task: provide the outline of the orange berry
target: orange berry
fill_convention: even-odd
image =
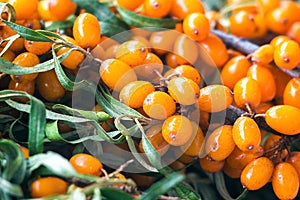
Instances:
[[[283,97],[283,101],[285,105],[290,105],[296,107],[300,109],[300,104],[299,106],[300,98],[300,78],[292,78],[287,84],[284,91]]]
[[[274,51],[276,47],[281,45],[283,42],[288,41],[291,39],[285,35],[277,35],[279,36],[275,36],[271,41],[270,44],[274,49]]]
[[[179,36],[178,36],[175,42],[173,52],[177,55],[188,61],[191,64],[195,63],[198,58],[199,54],[198,47],[197,43],[185,35],[183,34]],[[187,64],[185,63],[178,63],[181,64]]]
[[[249,190],[257,190],[261,188],[268,183],[268,182],[272,176],[272,175],[274,168],[272,161],[266,157],[261,157],[254,160],[247,165],[243,170],[241,176],[241,184]]]
[[[41,42],[31,41],[25,40],[24,42],[24,46],[27,51],[37,55],[42,55],[49,51],[51,49],[52,45],[52,43],[50,42]]]
[[[228,176],[231,178],[235,179],[240,178],[242,171],[241,169],[238,169],[231,167],[226,161],[223,168],[223,172]]]
[[[231,154],[235,147],[235,144],[232,135],[232,126],[226,125],[225,125],[216,129],[209,135],[207,141],[206,139],[205,149],[209,156],[214,160],[219,161],[224,160]]]
[[[179,19],[183,19],[188,15],[192,13],[198,12],[203,13],[205,12],[205,8],[202,2],[197,0],[174,0],[172,4],[172,6],[170,12],[173,17],[175,17]]]
[[[13,90],[19,91],[23,91],[31,95],[33,95],[35,90],[35,82],[33,81],[29,81],[17,82],[13,80],[12,80],[9,82],[8,89]],[[20,98],[16,99],[16,100],[24,103],[30,100],[27,98]]]
[[[288,135],[295,135],[299,133],[300,133],[300,125],[298,120],[300,117],[300,109],[297,108],[289,105],[277,105],[279,106],[274,106],[267,110],[265,119],[267,124],[272,128],[277,131],[283,134]]]
[[[101,43],[99,43],[99,45],[98,43],[94,49],[93,47],[93,51],[92,49],[91,53],[94,58],[97,58],[101,60],[105,60],[106,58],[105,51]]]
[[[133,69],[127,64],[117,59],[108,59],[103,62],[102,63],[99,70],[100,76],[104,83],[110,88],[116,91],[120,91],[123,87],[129,83],[137,80],[137,77]]]
[[[150,17],[159,18],[161,18],[167,15],[169,12],[171,8],[172,2],[172,0],[145,0],[143,4],[144,8],[144,14]]]
[[[41,0],[40,2],[39,0],[38,7],[38,13],[41,19],[46,20],[44,21],[52,20],[53,18],[49,9],[49,4],[48,0]]]
[[[293,24],[289,29],[286,34],[287,36],[298,43],[300,43],[300,22],[296,21],[298,22],[293,23]]]
[[[130,10],[134,11],[137,8],[145,1],[143,0],[117,0],[117,4],[122,7],[127,9]]]
[[[273,46],[269,44],[266,44],[261,46],[251,54],[251,61],[257,64],[265,65],[268,64],[273,61],[274,48]]]
[[[184,154],[188,156],[193,156],[191,157],[199,156],[202,151],[204,144],[204,134],[201,128],[197,123],[193,122],[191,122],[193,130],[193,134],[195,134],[195,136],[191,138],[192,140],[192,141],[187,143],[188,145],[187,149],[185,149]]]
[[[29,149],[23,146],[20,146],[20,148],[22,152],[25,159],[29,158]]]
[[[84,59],[84,55],[81,52],[77,51],[72,51],[66,59],[61,62],[61,64],[65,67],[69,69],[74,70],[78,67],[80,63],[82,63]],[[57,56],[59,56],[69,51],[71,49],[67,47],[62,46],[57,53]],[[78,46],[78,43],[72,38],[68,36],[63,35],[62,37],[68,42],[69,42],[77,46]]]
[[[32,67],[40,63],[40,61],[37,55],[34,54],[29,52],[25,52],[20,54],[13,60],[13,63],[22,67]],[[31,73],[33,74],[19,75],[11,75],[11,78],[14,80],[19,82],[24,81],[33,81],[38,75],[38,73]]]
[[[210,33],[207,38],[199,42],[200,44],[208,54],[210,57],[214,62],[217,67],[222,67],[227,61],[229,57],[228,54],[227,49],[224,43],[219,37],[215,35]]]
[[[200,90],[198,85],[193,81],[190,79],[182,77],[178,77],[171,79],[171,80],[168,85],[168,91],[170,95],[174,100],[180,104],[185,105],[191,105],[197,102],[198,99],[200,94]]]
[[[32,14],[33,13],[37,11],[38,5],[38,0],[9,0],[8,3],[12,5],[14,8],[16,12],[16,19],[19,20],[27,19],[31,18]]]
[[[171,96],[170,97],[167,93],[159,91],[155,91],[147,95],[147,96],[144,101],[143,105],[143,109],[146,114],[150,117],[156,119],[163,120],[174,114],[176,109],[176,105],[174,101]]]
[[[156,53],[160,54],[164,54],[168,52],[173,51],[173,47],[176,39],[179,35],[179,33],[175,31],[171,30],[162,30],[164,31],[153,32],[150,37],[149,41],[152,47]]]
[[[221,85],[210,85],[200,89],[200,95],[198,101],[199,108],[203,111],[208,112],[219,112],[229,107],[233,101],[232,92],[228,87]]]
[[[270,135],[272,136],[268,137],[264,144],[265,156],[269,157],[272,161],[275,164],[280,163],[282,159],[286,157],[287,153],[286,149],[285,149],[278,151],[274,150],[274,148],[276,148],[280,142],[280,141],[282,138],[281,136],[275,135]]]
[[[94,15],[87,13],[83,13],[78,16],[75,21],[73,27],[73,35],[75,40],[78,44],[81,47],[85,49],[92,49],[99,43],[100,43],[101,38],[100,25],[98,20]]]
[[[143,63],[147,56],[148,52],[148,50],[146,46],[142,42],[134,40],[130,40],[130,41],[125,42],[119,46],[116,52],[116,58],[126,63],[131,66],[137,66]]]
[[[243,10],[235,13],[229,18],[230,25],[230,29],[231,33],[237,36],[241,37],[245,37],[247,38],[252,36],[252,34],[254,34],[256,26],[254,19],[254,15],[253,14]]]
[[[200,41],[205,39],[208,37],[210,30],[210,24],[206,16],[203,14],[199,12],[200,13],[192,13],[186,16],[183,21],[183,30],[186,35],[197,41]]]
[[[203,158],[199,159],[199,162],[202,169],[207,172],[211,173],[215,173],[221,171],[224,166],[225,163],[224,159],[223,161],[216,161],[209,157],[210,156],[206,156]]]
[[[176,54],[172,53],[167,53],[165,59],[166,64],[170,67],[173,68],[175,68],[180,65],[189,64],[189,62],[187,60],[180,56]]]
[[[53,102],[58,100],[64,96],[65,95],[65,91],[58,79],[54,70],[50,70],[50,71],[39,73],[38,78],[37,76],[36,82],[37,88],[42,97],[48,101],[49,101]]]
[[[247,76],[257,81],[258,84],[261,92],[261,102],[265,102],[270,101],[275,97],[276,93],[276,85],[275,80],[272,73],[271,74],[270,70],[262,66],[255,64],[251,66],[248,71]]]
[[[49,11],[51,15],[51,19],[54,20],[58,20],[63,21],[67,19],[70,15],[74,14],[77,6],[77,4],[71,0],[50,0],[46,1],[48,2]]]
[[[290,163],[296,170],[300,181],[300,152],[298,151],[293,151],[295,152],[291,152],[288,157],[287,156],[286,162]]]
[[[96,176],[100,176],[102,172],[101,170],[103,167],[102,163],[96,158],[88,154],[80,153],[81,154],[76,154],[71,157],[69,161],[70,163],[78,173],[91,175]]]
[[[247,75],[247,72],[251,65],[251,63],[244,55],[240,55],[232,58],[228,61],[222,69],[221,72],[221,77],[223,84],[232,90],[234,89],[234,85],[241,79]]]
[[[294,199],[297,195],[299,188],[299,178],[296,170],[291,164],[286,162],[282,162],[277,165],[276,166],[273,173],[272,182],[273,191],[279,199]]]
[[[258,2],[261,9],[262,7],[263,13],[266,13],[276,8],[280,5],[280,0],[258,0]]]
[[[258,82],[252,78],[246,77],[241,79],[235,84],[234,89],[234,100],[238,107],[242,108],[244,109],[246,104],[247,104],[251,107],[250,108],[254,109],[260,104],[261,100],[261,93]]]
[[[239,148],[243,151],[248,152],[253,152],[257,150],[259,148],[261,140],[261,133],[259,128],[256,122],[252,119],[248,117],[239,117],[234,123],[232,131],[233,139],[238,148]]]
[[[120,101],[132,108],[138,108],[143,106],[144,99],[146,98],[148,94],[155,91],[155,89],[153,85],[149,82],[145,81],[133,81],[124,86],[120,92],[119,97]]]
[[[16,55],[12,50],[8,49],[7,49],[1,57],[2,58],[11,62],[15,59]],[[0,53],[3,49],[4,48],[0,48]]]
[[[262,103],[258,105],[260,106],[256,107],[255,112],[257,114],[264,114],[267,110],[273,106],[273,104],[268,102],[264,102],[266,103]]]
[[[68,185],[66,182],[59,178],[55,177],[46,177],[42,178],[39,178],[32,182],[30,189],[31,197],[34,198],[40,198],[49,196],[54,195],[62,194],[66,193],[68,186]]]
[[[192,80],[197,84],[199,85],[201,80],[201,78],[200,74],[197,69],[196,69],[190,65],[181,65],[177,67],[176,67],[174,71],[175,72],[179,74],[181,76]]]
[[[274,61],[277,66],[284,69],[293,69],[299,64],[300,60],[300,53],[299,55],[300,48],[298,43],[292,40],[290,40],[283,42],[281,45],[276,47],[274,53]]]
[[[189,141],[192,136],[193,132],[193,128],[191,123],[189,119],[187,117],[180,115],[174,115],[172,116],[167,118],[164,123],[162,129],[162,133],[163,137],[170,145],[177,146],[181,146],[185,144]]]

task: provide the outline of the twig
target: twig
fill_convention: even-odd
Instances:
[[[108,175],[109,179],[110,178],[115,176],[121,172],[130,164],[134,162],[134,160],[132,159],[128,161],[122,165],[117,169],[113,172]]]

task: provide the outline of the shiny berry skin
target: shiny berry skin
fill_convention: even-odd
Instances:
[[[266,102],[270,101],[275,97],[276,93],[276,85],[275,80],[272,73],[271,73],[269,69],[260,65],[254,64],[249,69],[247,73],[247,76],[257,81],[258,84],[261,92],[261,102]]]
[[[249,190],[257,190],[261,188],[268,183],[268,182],[272,176],[274,168],[272,161],[266,157],[261,157],[254,160],[247,165],[243,170],[241,176],[241,184]]]
[[[208,35],[210,31],[210,26],[209,22],[207,18],[204,14],[200,13],[192,13],[190,14],[184,18],[183,25],[183,30],[186,35],[197,41],[200,41],[208,37]]]
[[[284,42],[279,46],[275,48],[274,55],[274,61],[277,66],[284,69],[294,69],[300,62],[300,48],[298,43],[292,40],[290,40],[285,42]]]
[[[149,40],[150,43],[155,52],[160,55],[165,54],[168,52],[173,51],[173,48],[176,38],[181,34],[177,32],[172,30],[164,30],[162,31],[153,32],[150,37]]]
[[[183,19],[189,14],[198,12],[201,13],[205,13],[205,9],[203,4],[201,1],[195,0],[174,0],[172,4],[171,10],[170,12],[173,17],[175,17],[179,19]]]
[[[96,45],[100,43],[101,39],[100,25],[98,20],[94,15],[87,13],[83,13],[78,16],[75,21],[73,27],[73,36],[75,40],[78,44],[81,47],[85,49],[92,49],[97,46]]]
[[[132,108],[139,108],[143,106],[144,98],[145,100],[146,96],[152,92],[156,91],[155,90],[154,86],[149,82],[145,81],[134,81],[130,83],[129,83],[123,87],[121,91],[120,92],[119,97],[120,101]]]
[[[231,33],[237,36],[247,38],[252,36],[252,34],[254,34],[256,26],[255,23],[254,19],[254,15],[251,13],[246,12],[248,11],[240,11],[235,13],[229,18],[230,24],[230,29]]]
[[[42,177],[44,178],[39,178],[32,182],[31,186],[30,187],[30,193],[32,198],[38,198],[47,197],[47,196],[63,194],[67,192],[68,185],[66,182],[59,178],[55,177]]]
[[[13,80],[10,80],[8,87],[8,89],[13,90],[19,91],[23,91],[29,94],[29,95],[33,95],[35,90],[35,82],[33,81],[29,81],[17,82]],[[17,98],[16,101],[19,101],[25,103],[29,101],[29,99],[27,98]]]
[[[270,44],[272,47],[273,45],[274,51],[276,47],[281,45],[283,42],[291,40],[290,39],[288,36],[284,35],[277,35],[279,36],[275,36],[271,41]]]
[[[248,69],[250,68],[251,64],[251,63],[246,56],[242,55],[240,55],[232,58],[225,64],[221,71],[221,77],[223,84],[232,90],[233,90],[235,84],[242,78],[246,77]]]
[[[231,178],[235,179],[240,178],[242,171],[241,169],[234,168],[230,166],[226,161],[223,168],[224,169],[222,169],[225,174]]]
[[[24,42],[24,46],[27,51],[37,55],[42,55],[46,53],[51,49],[52,45],[52,43],[50,42],[41,42],[31,41],[25,40]]]
[[[185,149],[184,154],[185,155],[194,157],[199,156],[202,152],[204,145],[204,134],[201,128],[197,123],[193,122],[191,122],[193,129],[193,134],[195,134],[194,137],[190,138],[192,139],[192,141],[187,143],[188,145],[187,149]]]
[[[205,149],[209,156],[213,159],[217,161],[221,161],[226,159],[231,153],[234,149],[235,148],[235,144],[232,135],[232,126],[226,125],[225,125],[216,129],[209,135],[207,141],[206,139]]]
[[[16,12],[16,19],[18,20],[22,20],[31,18],[32,14],[33,13],[37,11],[38,5],[39,0],[8,0],[10,1],[6,1],[13,6]]]
[[[185,144],[189,141],[192,136],[193,132],[193,128],[191,123],[189,119],[187,117],[180,115],[174,115],[172,116],[167,118],[164,123],[162,129],[162,134],[164,139],[171,145],[176,146],[180,146]]]
[[[257,150],[259,148],[261,140],[261,133],[259,128],[256,122],[252,119],[248,117],[239,117],[234,123],[232,131],[233,139],[235,143],[242,151],[249,152],[253,152]]]
[[[58,20],[63,21],[67,19],[70,15],[74,14],[77,6],[76,3],[71,0],[48,0],[48,6],[50,15],[52,20]]]
[[[203,158],[199,159],[199,162],[202,169],[207,172],[211,173],[215,173],[221,171],[224,166],[225,163],[224,159],[223,161],[216,161],[209,157],[210,156],[206,156]]]
[[[150,117],[156,119],[163,120],[175,113],[176,107],[176,105],[172,97],[171,96],[164,92],[158,91],[157,91],[150,93],[145,99],[143,105],[143,109],[146,114]]]
[[[133,40],[129,40],[129,41],[122,43],[118,48],[116,52],[116,58],[126,63],[131,66],[137,66],[143,63],[147,56],[148,52],[146,45],[139,41]]]
[[[39,73],[39,74],[36,80],[36,85],[38,90],[42,97],[48,101],[53,102],[58,100],[64,96],[65,95],[65,91],[58,79],[54,70],[50,70],[50,71]]]
[[[155,18],[161,18],[167,15],[169,12],[171,8],[172,2],[172,0],[145,0],[143,4],[144,8],[144,14],[147,16]]]
[[[233,101],[232,91],[227,87],[222,85],[210,85],[200,89],[200,95],[198,101],[199,108],[203,111],[208,112],[219,112],[229,107]]]
[[[257,81],[251,78],[247,77],[241,79],[235,84],[234,89],[234,100],[238,107],[243,108],[245,108],[246,103],[247,104],[253,109],[257,107],[260,103],[261,101],[261,93],[259,85]]]
[[[171,80],[168,85],[168,91],[170,95],[174,100],[180,104],[185,105],[191,105],[197,102],[198,99],[200,94],[200,90],[198,85],[193,81],[190,79],[189,79],[182,77],[178,77],[171,79]]]
[[[179,36],[178,36],[175,42],[173,52],[174,53],[178,56],[179,56],[188,61],[188,63],[192,64],[195,63],[199,55],[198,46],[198,44],[190,38],[183,34]],[[178,63],[181,64],[187,64],[185,63]]]
[[[274,170],[272,180],[272,184],[273,190],[276,195],[279,199],[293,199],[296,197],[299,190],[299,178],[296,169],[291,164],[286,162],[282,162],[282,163],[277,164]]]
[[[102,173],[101,168],[102,170],[103,166],[101,162],[96,158],[88,154],[82,153],[78,154],[76,154],[71,157],[69,161],[70,163],[78,173],[91,175],[96,176],[100,176]]]
[[[197,84],[199,85],[201,80],[201,78],[200,74],[197,69],[196,69],[190,65],[181,65],[177,67],[176,67],[174,71],[175,72],[179,74],[181,76],[192,80]]]
[[[286,105],[290,105],[296,107],[300,109],[300,103],[299,105],[300,99],[300,78],[292,78],[287,84],[284,90],[283,97],[283,103]]]
[[[298,174],[298,176],[300,181],[300,152],[298,151],[293,151],[292,153],[291,151],[286,160],[286,162],[287,162],[291,164],[296,170]]]
[[[110,88],[116,91],[120,91],[123,87],[129,83],[137,80],[137,77],[133,69],[127,64],[117,59],[108,59],[103,62],[102,63],[99,70],[100,76],[104,83]]]
[[[251,54],[251,61],[257,64],[264,65],[268,64],[273,61],[273,57],[274,51],[275,48],[271,45],[270,44],[266,44],[261,46]]]
[[[137,8],[145,1],[143,0],[117,0],[117,4],[122,7],[127,9],[130,10],[134,11]]]
[[[300,42],[300,23],[299,21],[294,23],[293,24],[289,29],[286,34],[287,36],[298,43]]]
[[[295,135],[299,133],[300,133],[300,125],[299,121],[300,115],[300,109],[297,108],[289,105],[276,105],[278,106],[274,106],[267,110],[265,119],[267,124],[272,128],[277,131],[283,134],[288,135]]]

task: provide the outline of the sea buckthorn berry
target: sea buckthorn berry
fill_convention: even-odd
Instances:
[[[139,78],[150,81],[153,81],[153,79],[158,78],[157,72],[161,74],[163,71],[163,63],[161,59],[156,55],[153,53],[149,52],[146,57],[144,61],[138,66],[134,67],[134,71],[135,71]]]
[[[29,158],[29,149],[23,146],[20,146],[20,148],[22,152],[25,159]]]
[[[279,7],[280,3],[280,0],[258,0],[258,3],[260,7],[263,11],[263,13],[266,13],[278,7]]]
[[[294,23],[293,24],[289,29],[286,34],[287,36],[293,40],[294,40],[298,43],[300,43],[300,23],[299,21]]]
[[[206,51],[210,57],[214,62],[217,67],[221,67],[225,64],[229,57],[228,54],[227,49],[224,43],[219,37],[215,35],[210,33],[207,38],[199,42],[199,43]]]
[[[171,79],[171,80],[168,85],[168,91],[170,95],[174,100],[180,104],[185,105],[191,105],[197,102],[198,99],[200,94],[200,90],[198,85],[193,81],[190,79],[182,77],[178,77]]]
[[[37,55],[34,54],[29,52],[25,52],[20,54],[13,60],[13,63],[22,67],[32,67],[40,63],[40,61]],[[38,75],[38,73],[31,73],[33,74],[19,75],[11,75],[11,78],[16,81],[20,82],[25,81],[33,81]]]
[[[150,17],[159,18],[161,18],[167,15],[169,12],[171,8],[172,2],[172,0],[145,0],[143,4],[144,8],[144,14]]]
[[[155,125],[150,127],[146,132],[146,136],[155,149],[156,149],[161,156],[163,156],[168,150],[170,146],[164,139],[162,135],[162,124],[158,124],[160,125]],[[142,141],[144,139],[142,139],[139,144],[139,148],[141,152],[145,153],[143,148]]]
[[[77,51],[72,51],[66,59],[61,62],[62,65],[67,68],[73,70],[75,70],[84,59],[84,55],[81,52]],[[60,48],[57,53],[57,56],[59,56],[69,51],[71,49],[67,47],[65,47],[64,46]],[[78,43],[72,38],[68,36],[63,35],[62,37],[68,42],[69,42],[77,46],[78,46]]]
[[[75,40],[78,44],[81,47],[85,49],[93,49],[96,45],[100,43],[101,38],[100,25],[98,20],[94,15],[87,13],[83,13],[78,16],[75,21],[73,27],[73,35]]]
[[[63,97],[65,95],[65,91],[58,79],[54,70],[50,70],[50,71],[39,73],[38,78],[37,76],[36,82],[37,88],[42,97],[48,101],[56,101]]]
[[[292,69],[296,67],[299,64],[300,60],[300,48],[298,43],[292,40],[290,40],[285,42],[284,42],[279,46],[275,48],[274,55],[274,61],[277,66],[284,69]]]
[[[105,60],[106,59],[105,52],[105,51],[102,45],[101,44],[100,42],[95,48],[92,48],[94,49],[90,52],[94,58],[97,58],[101,60]]]
[[[270,71],[270,70],[262,66],[255,64],[251,66],[248,71],[247,76],[257,81],[258,84],[261,92],[261,102],[265,102],[270,101],[275,97],[276,93],[276,84],[273,75]]]
[[[232,90],[234,89],[234,85],[242,78],[247,76],[247,72],[251,65],[251,63],[248,59],[248,58],[243,55],[239,55],[232,58],[225,64],[221,71],[221,77],[223,84]]]
[[[209,135],[207,140],[206,141],[205,147],[206,151],[211,158],[217,161],[225,160],[232,152],[234,150],[235,146],[232,135],[232,126],[226,125],[225,125],[216,129]]]
[[[49,11],[51,14],[52,21],[53,20],[58,20],[63,21],[67,19],[67,17],[75,13],[76,7],[77,7],[76,3],[71,0],[48,0]]]
[[[274,148],[278,147],[279,144],[282,138],[281,136],[277,135],[270,135],[272,136],[268,137],[264,144],[265,156],[270,158],[274,164],[276,164],[278,163],[286,157],[288,153],[286,149],[281,150],[279,151],[275,151],[274,153]]]
[[[263,155],[264,151],[263,147],[259,147],[255,152],[245,152],[241,150],[237,147],[235,147],[235,148],[232,152],[226,159],[226,164],[230,165],[232,168],[241,169],[241,170],[244,169],[245,166],[255,159]]]
[[[300,181],[300,152],[298,151],[293,151],[295,152],[291,152],[288,157],[287,156],[286,162],[290,163],[296,170]]]
[[[272,128],[277,131],[283,134],[288,135],[294,135],[300,133],[300,125],[299,121],[300,115],[300,109],[297,108],[289,105],[277,105],[279,106],[274,106],[271,108],[267,110],[265,119],[267,124]]]
[[[118,44],[114,44],[116,45],[113,45],[106,49],[105,53],[106,59],[113,58],[117,57],[116,56],[117,49],[118,49],[120,45]]]
[[[162,129],[162,133],[163,137],[170,145],[177,146],[181,146],[185,144],[189,141],[193,134],[193,129],[192,125],[190,121],[187,117],[180,115],[174,115],[172,116],[167,118],[164,123]]]
[[[32,41],[24,40],[24,46],[27,51],[37,55],[42,55],[49,51],[51,49],[52,45],[52,43],[50,42],[42,42]]]
[[[294,199],[297,195],[299,188],[299,178],[296,169],[291,164],[286,162],[282,162],[282,163],[277,164],[274,170],[272,180],[272,184],[273,190],[276,195],[279,199]]]
[[[33,81],[29,81],[17,82],[13,80],[12,79],[9,83],[8,89],[13,90],[19,91],[23,91],[31,95],[33,95],[35,90],[35,82]],[[19,98],[15,100],[19,101],[24,102],[24,103],[30,100],[27,98]]]
[[[38,5],[38,0],[9,0],[8,3],[12,5],[14,8],[16,12],[16,19],[18,20],[22,20],[31,18],[33,12],[37,11]]]
[[[275,36],[271,41],[270,44],[272,47],[273,45],[274,51],[276,47],[281,45],[283,42],[291,40],[290,39],[288,36],[284,35],[277,35],[279,36]]]
[[[150,93],[145,99],[143,105],[143,109],[146,114],[150,117],[156,119],[163,120],[175,113],[176,107],[176,105],[172,97],[167,94],[167,93],[159,91],[157,91]]]
[[[247,165],[243,170],[241,176],[241,184],[249,190],[257,190],[261,188],[268,183],[268,182],[272,176],[272,175],[274,168],[272,161],[266,157],[261,157],[254,160]]]
[[[224,166],[225,163],[224,159],[223,161],[216,161],[209,157],[210,156],[206,156],[203,158],[199,159],[199,162],[202,169],[207,172],[211,173],[215,173],[221,171]]]
[[[41,0],[40,2],[39,0],[38,7],[38,13],[41,19],[45,20],[46,21],[51,20],[54,18],[51,15],[51,13],[49,9],[49,4],[48,0]]]
[[[208,37],[208,35],[210,31],[210,24],[208,20],[204,14],[200,13],[191,13],[184,18],[183,25],[183,30],[186,35],[197,41],[200,41]]]
[[[133,69],[127,64],[117,59],[108,59],[103,62],[102,63],[99,70],[100,76],[104,83],[110,88],[116,91],[120,91],[123,87],[129,83],[137,80],[137,77]]]
[[[180,65],[189,64],[189,62],[187,60],[180,56],[176,54],[172,53],[168,53],[167,55],[166,53],[165,61],[168,66],[172,68],[175,68]]]
[[[179,33],[175,31],[171,30],[162,30],[164,31],[153,32],[150,37],[149,41],[151,45],[155,52],[161,55],[166,53],[169,52],[173,51],[173,47],[176,39],[179,35]]]
[[[274,48],[273,46],[269,44],[266,44],[261,46],[251,54],[251,61],[258,64],[264,65],[268,64],[273,61]]]
[[[183,150],[185,150],[184,153],[185,155],[194,157],[199,156],[202,152],[202,151],[204,144],[204,134],[201,128],[197,123],[193,122],[191,122],[193,130],[193,134],[195,134],[195,136],[190,138],[192,141],[191,142],[187,142],[188,147],[186,147],[188,148]]]
[[[130,10],[134,11],[137,8],[145,1],[143,0],[117,0],[117,4],[122,7],[127,9]]]
[[[177,18],[179,19],[183,19],[189,14],[197,12],[204,13],[205,13],[205,9],[203,4],[201,1],[195,0],[174,0],[172,4],[172,6],[170,12],[172,16]]]
[[[152,92],[156,91],[155,90],[154,86],[149,82],[145,81],[134,81],[130,83],[129,83],[123,87],[121,91],[120,92],[119,97],[120,101],[132,108],[138,108],[143,106],[144,98],[145,100],[146,96]]]
[[[226,161],[223,168],[224,169],[222,169],[225,174],[231,178],[235,179],[240,178],[240,177],[242,173],[242,169],[238,169],[231,167]]]
[[[15,59],[16,55],[12,50],[8,49],[7,49],[1,57],[2,58],[6,60],[11,61],[11,62]],[[2,52],[3,48],[0,48],[0,52]]]
[[[219,112],[229,107],[233,101],[232,91],[227,87],[222,85],[210,85],[200,89],[200,95],[198,100],[198,104],[200,109],[206,112]]]
[[[191,64],[195,63],[196,59],[197,60],[199,52],[198,50],[198,46],[195,41],[194,41],[185,35],[183,34],[178,37],[177,38],[174,45],[174,49],[173,49],[175,54],[185,59]],[[185,64],[184,62],[183,64]]]
[[[296,107],[300,109],[300,104],[299,106],[300,98],[300,78],[292,78],[287,84],[284,91],[283,97],[283,101],[285,105],[290,105]]]
[[[254,17],[255,26],[256,26],[254,33],[251,36],[251,38],[260,38],[265,36],[268,30],[265,22],[265,16],[261,14],[258,14],[254,15]]]
[[[42,177],[44,178],[39,178],[34,181],[33,182],[30,187],[30,193],[32,198],[40,198],[49,196],[53,195],[57,195],[66,193],[68,186],[68,185],[66,182],[59,178],[55,177]]]
[[[230,25],[230,29],[231,33],[237,36],[246,38],[251,37],[254,32],[256,27],[254,19],[254,14],[242,10],[233,14],[229,19]]]
[[[257,114],[264,114],[267,110],[273,106],[273,104],[269,102],[265,102],[260,104],[258,105],[260,106],[256,107],[255,112]]]
[[[251,78],[247,77],[241,79],[235,84],[234,89],[234,100],[238,107],[242,108],[244,109],[246,104],[247,104],[251,107],[250,108],[254,109],[260,104],[261,100],[261,93],[259,85],[257,81]]]
[[[71,157],[69,161],[70,163],[78,173],[91,175],[95,176],[99,176],[101,175],[103,166],[101,162],[96,158],[88,154],[80,153],[81,154],[76,154]]]
[[[200,74],[197,69],[196,69],[190,65],[181,65],[177,67],[176,67],[174,71],[175,72],[179,74],[181,76],[192,80],[197,84],[199,85],[201,80],[201,78]]]
[[[137,66],[143,63],[143,62],[146,58],[148,53],[148,50],[146,46],[142,42],[134,40],[130,40],[130,41],[125,42],[119,46],[116,52],[116,58],[126,63],[131,66]]]
[[[261,140],[261,133],[259,128],[256,122],[252,119],[248,117],[239,117],[234,123],[232,131],[233,139],[238,148],[239,148],[243,151],[248,152],[255,151],[259,148]]]

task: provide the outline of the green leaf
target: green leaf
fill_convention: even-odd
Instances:
[[[45,30],[51,31],[64,30],[62,29],[72,28],[73,26],[73,24],[76,18],[73,14],[72,16],[68,17],[67,20],[63,21],[53,21],[49,26],[48,24],[45,28]]]
[[[107,37],[111,37],[115,35],[123,32],[127,30],[128,29],[125,29],[121,26],[117,25],[119,24],[114,24],[110,22],[104,21],[100,21],[101,30],[101,34],[107,36]],[[129,35],[125,40],[129,40],[130,39]]]
[[[172,173],[165,178],[152,185],[148,190],[143,193],[139,199],[144,200],[151,200],[156,199],[161,195],[165,194],[166,193],[177,185],[182,181],[184,180],[184,176],[182,174],[178,173]]]
[[[105,197],[111,200],[133,200],[134,198],[129,195],[129,194],[122,191],[118,189],[110,188],[101,188],[101,194]]]
[[[176,27],[176,24],[180,22],[180,20],[176,20],[171,18],[152,18],[140,15],[136,13],[123,8],[118,6],[117,9],[120,15],[125,22],[129,25],[131,25],[140,28],[154,27],[157,28],[167,28],[172,29]]]
[[[19,197],[23,197],[23,192],[20,186],[21,185],[14,184],[0,177],[0,186],[1,184],[0,191],[1,191],[8,194],[12,196]]]
[[[224,0],[213,0],[215,1],[209,0],[202,0],[202,2],[204,5],[206,10],[217,10],[217,11],[221,9],[226,3],[226,1]]]

